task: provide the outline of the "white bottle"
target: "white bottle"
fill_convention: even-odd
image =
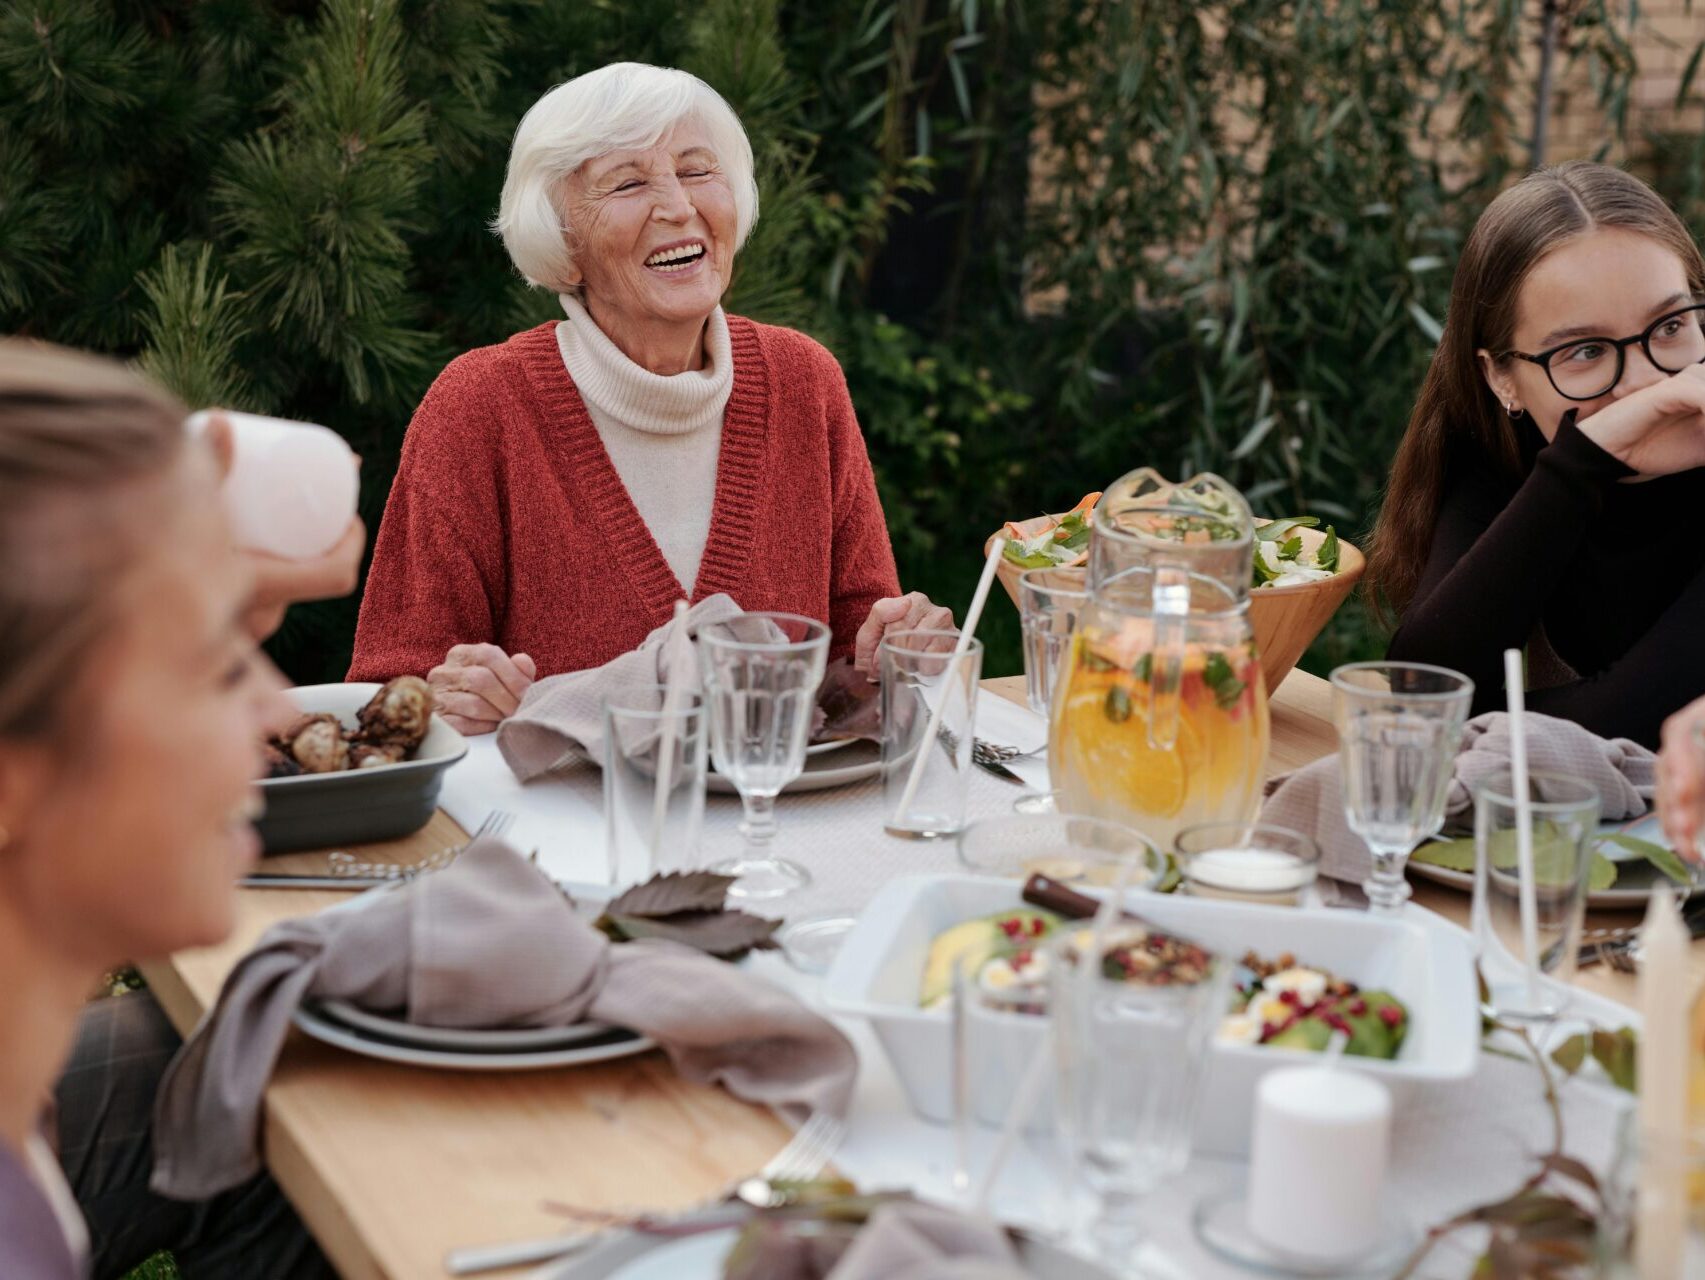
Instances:
[[[186,426],[197,437],[205,431],[211,411],[222,413],[232,426],[233,462],[223,484],[223,499],[239,546],[290,559],[312,559],[330,550],[344,533],[356,512],[359,486],[356,458],[342,438],[323,426],[235,412],[205,410],[192,415]]]

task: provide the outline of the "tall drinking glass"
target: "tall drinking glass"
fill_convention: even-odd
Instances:
[[[1144,1196],[1182,1171],[1189,1161],[1198,1088],[1211,1035],[1226,1012],[1232,966],[1221,957],[1185,939],[1161,937],[1113,918],[1099,936],[1091,926],[1069,932],[1050,948],[1051,1007],[1059,1076],[1058,1115],[1064,1145],[1079,1179],[1093,1190],[1099,1204],[1090,1237],[1104,1260],[1123,1275],[1142,1234],[1137,1215]]]
[[[1440,830],[1455,758],[1475,688],[1471,679],[1445,668],[1422,664],[1372,662],[1340,666],[1332,674],[1346,817],[1349,826],[1368,846],[1373,858],[1373,873],[1362,885],[1375,914],[1398,914],[1411,893],[1403,872],[1412,849]]]
[[[1556,1017],[1568,1003],[1576,965],[1600,810],[1599,791],[1583,779],[1538,771],[1529,776],[1531,829],[1534,971],[1529,974],[1519,862],[1519,819],[1511,775],[1503,773],[1475,788],[1476,864],[1471,922],[1488,1003],[1497,1016],[1544,1020]]]
[[[1031,710],[1047,718],[1051,713],[1055,675],[1076,628],[1079,614],[1089,600],[1085,568],[1042,568],[1025,571],[1019,578],[1019,597],[1027,700]]]
[[[614,691],[605,698],[603,791],[607,861],[611,885],[639,883],[655,873],[689,870],[697,866],[705,801],[706,749],[706,714],[699,693],[680,694],[671,708],[665,686],[638,685]]]
[[[1040,568],[1025,571],[1017,580],[1027,701],[1030,709],[1045,718],[1051,718],[1056,675],[1077,627],[1078,617],[1089,601],[1085,568]],[[1013,806],[1016,812],[1027,814],[1048,814],[1056,811],[1056,797],[1052,791],[1033,792],[1017,799]]]
[[[825,669],[830,630],[820,622],[794,614],[758,612],[698,628],[697,639],[711,719],[711,754],[716,767],[739,791],[745,811],[739,830],[746,846],[741,856],[717,865],[712,870],[738,878],[728,892],[739,899],[778,898],[810,882],[809,872],[797,865],[770,852],[777,827],[774,811],[776,796],[801,773],[819,685]]]

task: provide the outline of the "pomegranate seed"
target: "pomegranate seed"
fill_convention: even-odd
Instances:
[[[1354,1016],[1364,1016],[1367,1011],[1366,1001],[1362,999],[1358,998],[1353,1001],[1349,1007],[1350,1013]]]
[[[1294,1007],[1300,1005],[1300,998],[1294,990],[1284,990],[1279,995],[1279,1000],[1285,1004]]]
[[[1403,1011],[1393,1004],[1380,1007],[1379,1016],[1388,1027],[1395,1028],[1400,1025],[1403,1020]]]

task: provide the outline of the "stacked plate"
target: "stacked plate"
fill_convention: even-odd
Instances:
[[[307,1002],[293,1017],[297,1026],[309,1036],[354,1053],[407,1065],[469,1071],[519,1071],[591,1064],[644,1052],[656,1047],[653,1039],[630,1030],[590,1021],[561,1027],[486,1029],[441,1028],[409,1023],[396,1014],[375,1013],[339,999]]]

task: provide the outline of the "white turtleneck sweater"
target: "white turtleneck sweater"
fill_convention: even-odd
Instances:
[[[734,380],[726,315],[719,306],[707,320],[704,368],[673,375],[656,375],[631,360],[607,337],[577,298],[566,293],[559,298],[568,318],[556,326],[556,338],[567,370],[630,497],[686,595],[691,595],[707,540],[712,513],[724,412]]]

